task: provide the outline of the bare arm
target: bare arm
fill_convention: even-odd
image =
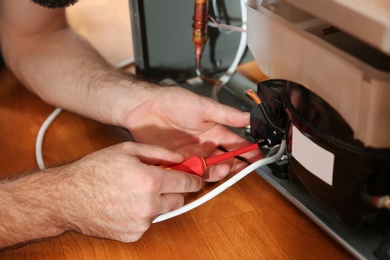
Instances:
[[[18,177],[11,180],[3,180],[0,184],[0,246],[0,250],[11,247],[16,247],[28,242],[39,239],[56,236],[71,228],[66,226],[66,222],[62,220],[60,214],[56,214],[61,208],[63,198],[60,198],[61,190],[57,188],[62,182],[61,174],[63,177],[67,174],[66,168],[58,168]],[[49,190],[53,187],[57,187],[53,190]]]
[[[50,169],[22,176],[12,180],[3,180],[0,184],[0,250],[39,239],[56,236],[70,230],[87,235],[128,242],[137,241],[149,227],[157,215],[181,207],[184,203],[184,197],[181,193],[198,191],[204,184],[200,177],[151,165],[159,164],[178,163],[184,159],[181,155],[156,146],[136,144],[128,142],[113,146],[91,154],[69,165]]]
[[[28,88],[48,103],[109,124],[122,125],[123,113],[143,102],[151,94],[146,90],[152,86],[116,70],[103,59],[90,45],[71,30],[67,25],[63,9],[52,10],[41,7],[28,0],[8,0],[0,2],[0,19],[2,46],[2,50],[7,64],[24,84]]]

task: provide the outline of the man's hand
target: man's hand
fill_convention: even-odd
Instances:
[[[177,209],[184,204],[184,197],[182,193],[199,191],[203,186],[203,180],[196,176],[180,172],[165,169],[156,165],[164,165],[181,162],[184,158],[178,154],[157,146],[145,145],[130,143],[123,143],[89,155],[72,165],[71,168],[79,172],[70,183],[77,185],[70,196],[78,197],[79,205],[75,207],[75,201],[68,201],[70,207],[78,211],[81,208],[85,208],[85,214],[76,215],[77,212],[72,212],[76,217],[72,220],[72,215],[68,215],[73,223],[83,234],[114,239],[124,241],[137,241],[149,227],[151,223],[157,215]]]
[[[184,154],[186,158],[195,155],[205,157],[218,153],[218,147],[221,146],[229,150],[235,149],[249,144],[246,140],[226,128],[225,126],[238,127],[243,127],[249,124],[249,114],[237,110],[231,107],[220,104],[208,98],[198,95],[179,87],[157,87],[148,89],[152,93],[146,101],[133,109],[127,113],[124,120],[124,126],[130,130],[135,140],[142,143],[157,144]],[[230,160],[229,162],[211,168],[212,173],[209,171],[205,176],[206,179],[212,181],[221,179],[228,174],[230,170],[238,171],[247,165],[237,160]],[[260,158],[260,152],[250,154],[249,159],[256,159]]]
[[[168,170],[156,165],[166,165],[179,163],[183,161],[183,156],[164,148],[127,142],[95,152],[69,165],[27,175],[12,181],[3,181],[0,185],[0,232],[0,249],[11,245],[36,239],[58,235],[68,230],[74,230],[88,235],[128,242],[137,241],[149,227],[157,215],[177,209],[184,204],[184,197],[182,193],[199,191],[203,186],[204,181],[200,177],[172,170]],[[13,230],[10,234],[7,230]]]

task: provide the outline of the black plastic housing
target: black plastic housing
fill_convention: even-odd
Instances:
[[[273,146],[280,143],[281,139],[284,138],[284,134],[287,124],[287,116],[284,108],[283,99],[283,92],[285,85],[285,81],[278,81],[274,80],[271,85],[269,81],[259,82],[257,92],[262,101],[262,110],[259,105],[254,107],[251,112],[251,136],[256,139],[263,139],[268,141],[269,146]],[[267,116],[263,114],[267,112]],[[283,128],[283,132],[279,130]],[[272,123],[269,122],[271,119]]]
[[[377,209],[363,201],[361,193],[366,192],[370,195],[375,196],[390,195],[390,149],[377,149],[366,147],[358,140],[354,139],[353,132],[344,119],[334,109],[318,96],[299,84],[283,80],[270,80],[259,83],[257,92],[267,105],[271,115],[275,121],[279,120],[281,126],[287,125],[287,132],[285,138],[287,139],[288,169],[288,175],[291,181],[296,184],[301,184],[315,197],[321,202],[334,211],[347,226],[355,228],[361,224],[364,217],[387,209]],[[292,155],[292,148],[294,144],[294,137],[291,132],[294,125],[307,139],[334,155],[333,176],[332,186],[325,182],[309,171]],[[276,138],[263,116],[258,108],[254,107],[251,113],[251,136],[258,139]]]

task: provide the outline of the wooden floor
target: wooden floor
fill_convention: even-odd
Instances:
[[[153,225],[139,241],[134,243],[123,243],[89,237],[71,232],[52,239],[35,243],[22,248],[0,254],[0,259],[352,259],[350,255],[257,174],[252,173],[235,185],[209,202],[188,213],[166,221]],[[0,176],[4,177],[38,168],[35,161],[34,146],[39,127],[54,108],[46,104],[27,91],[7,69],[1,69],[0,74],[0,163],[1,167]],[[68,162],[101,148],[130,139],[130,135],[125,130],[100,124],[64,111],[49,128],[44,143],[43,156],[47,164],[60,164]],[[107,42],[99,49],[112,64],[126,58],[131,52],[124,43],[120,52],[111,52]],[[82,0],[86,5],[95,3],[93,10],[110,10],[104,6],[110,1]],[[109,22],[116,24],[105,28],[129,29],[128,25],[119,26],[117,21],[107,14]],[[84,33],[98,34],[101,39],[106,39],[99,33],[83,28]],[[126,7],[126,1],[122,0],[118,5]],[[253,73],[249,68],[243,67],[249,73]],[[214,186],[210,185],[203,192]],[[99,46],[97,39],[94,45]]]

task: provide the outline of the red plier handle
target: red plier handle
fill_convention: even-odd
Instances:
[[[171,166],[166,166],[165,168],[187,172],[191,174],[195,174],[201,176],[205,173],[207,167],[235,157],[236,156],[258,149],[259,149],[259,143],[255,143],[232,151],[227,152],[214,156],[205,159],[201,157],[197,156],[193,156],[179,164]]]

